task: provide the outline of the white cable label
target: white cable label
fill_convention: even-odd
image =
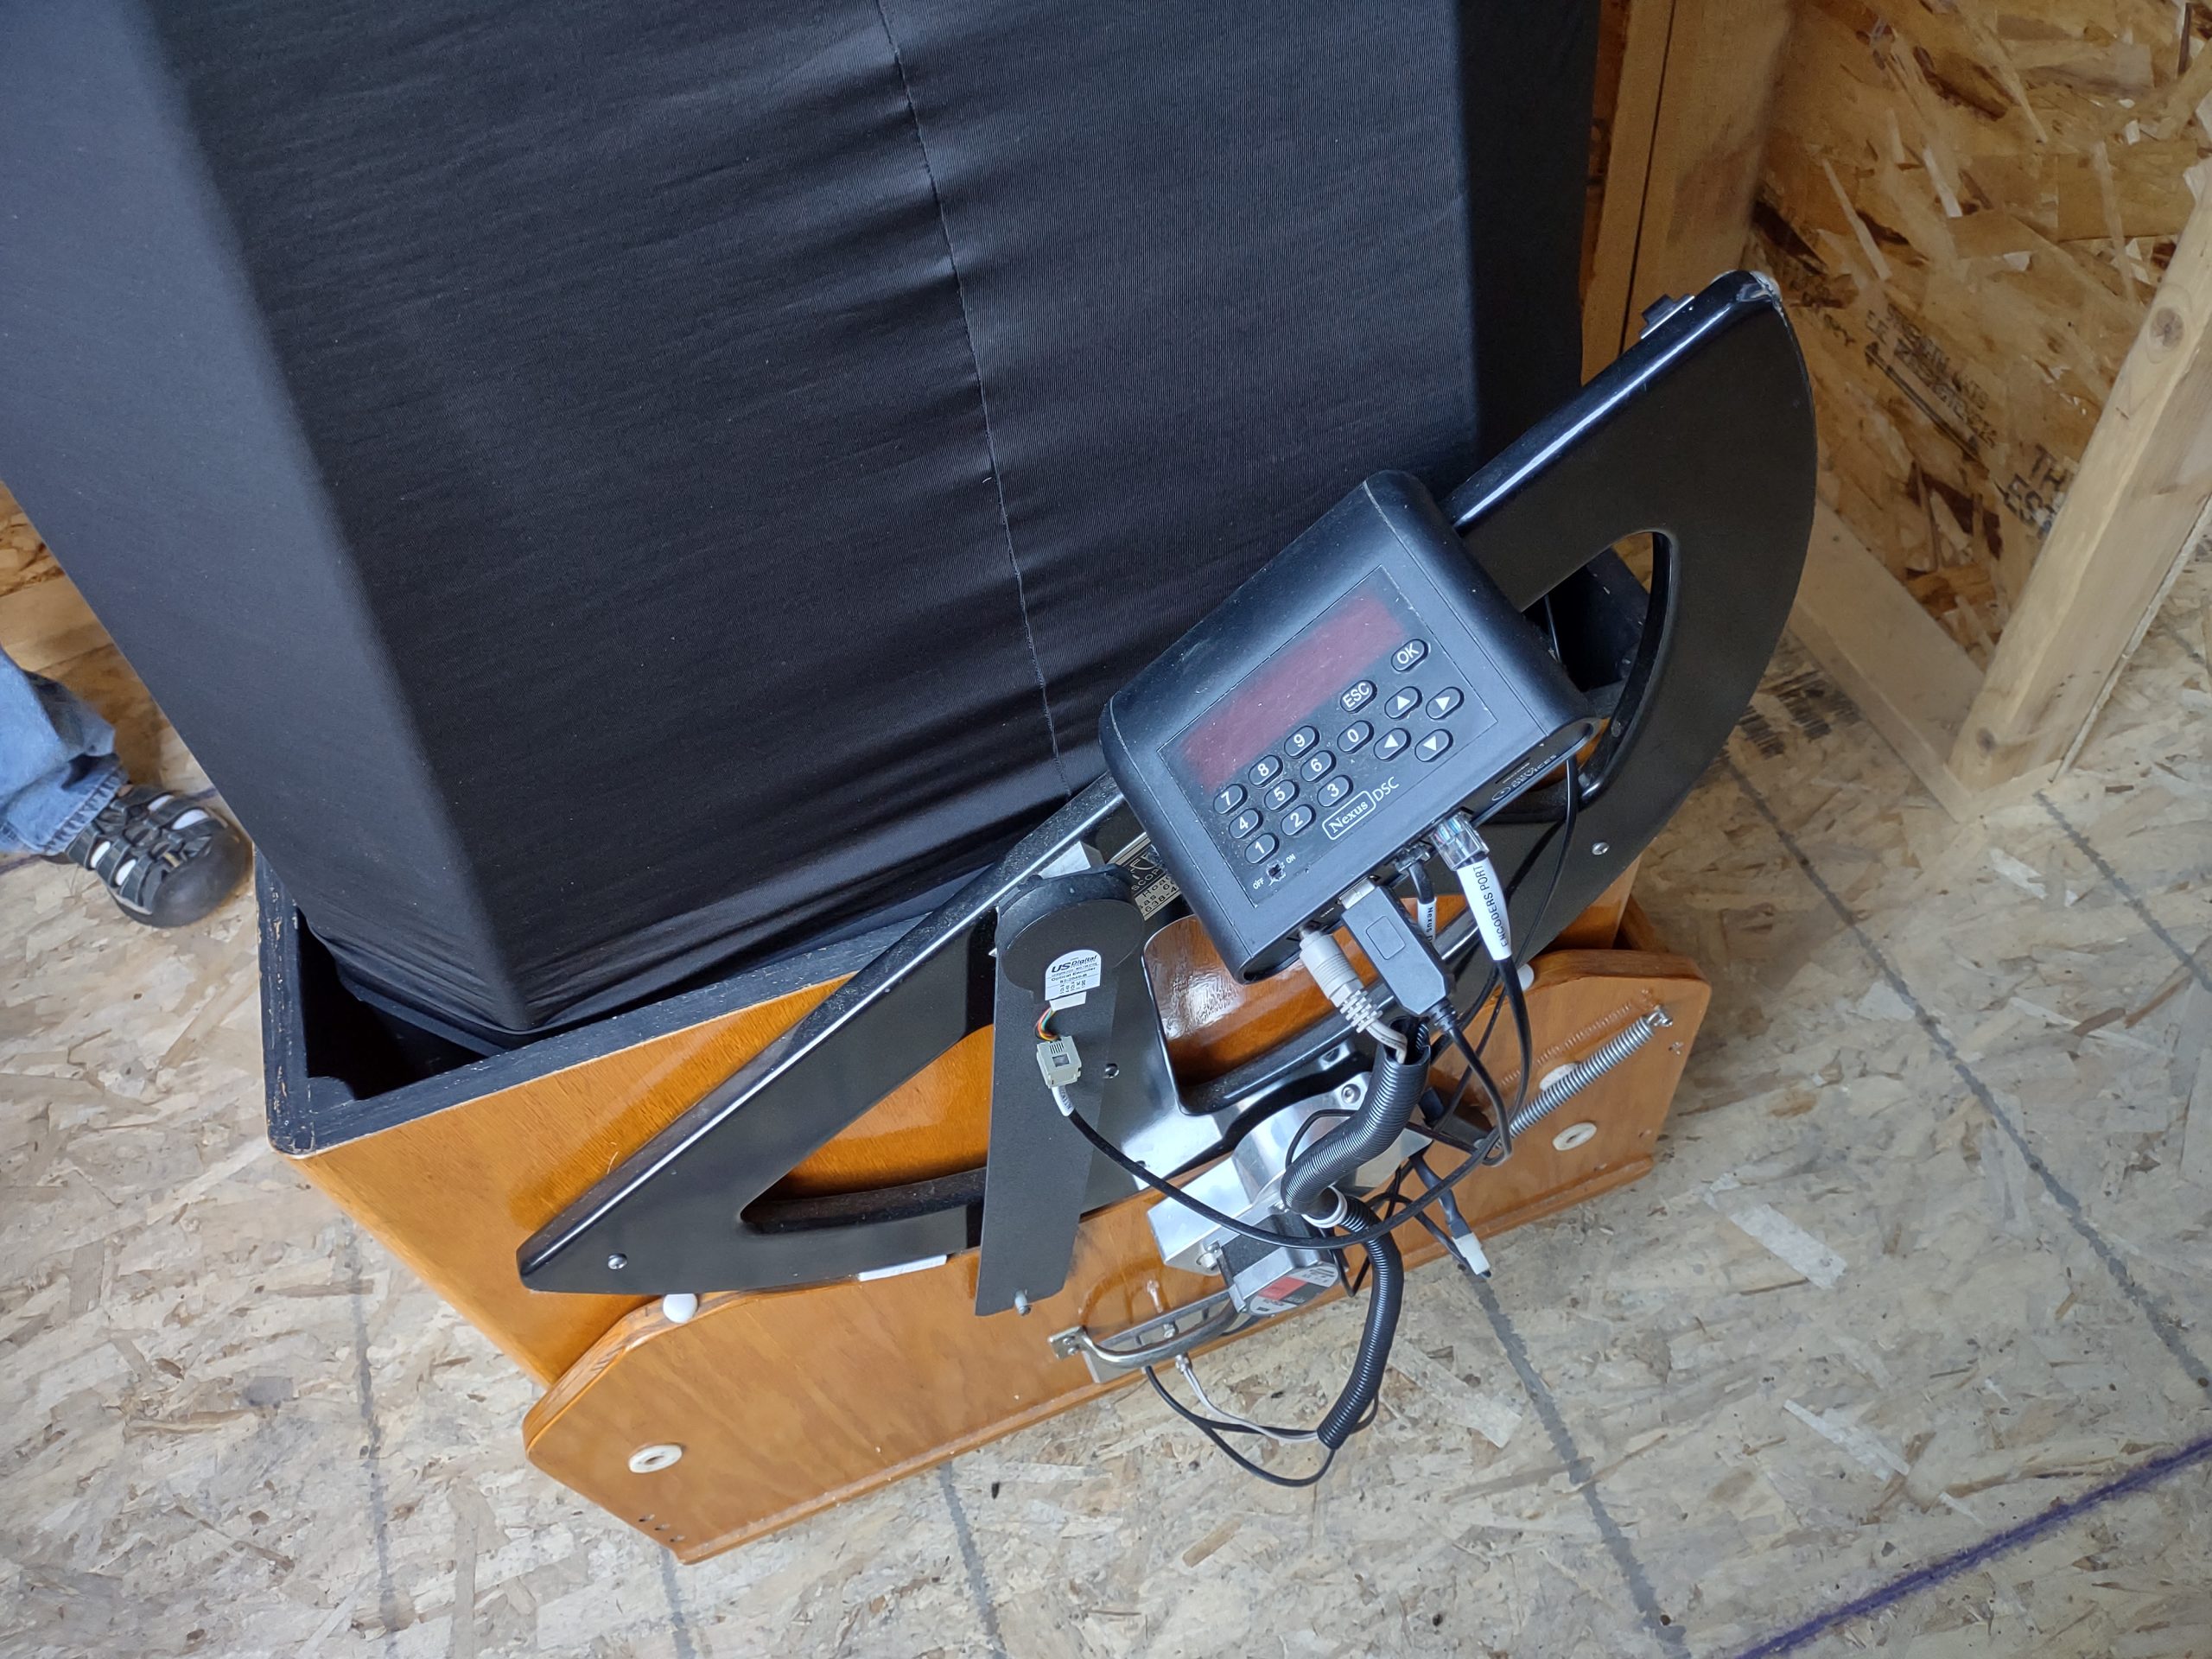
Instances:
[[[1103,961],[1099,952],[1088,948],[1065,952],[1052,962],[1046,970],[1044,989],[1046,1001],[1055,1007],[1081,1003],[1088,992],[1099,987],[1103,979]]]
[[[1503,890],[1498,880],[1494,863],[1485,856],[1459,870],[1486,950],[1493,961],[1503,963],[1511,959],[1510,922]]]

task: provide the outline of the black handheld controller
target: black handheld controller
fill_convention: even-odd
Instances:
[[[1452,811],[1463,806],[1479,821],[1570,754],[1594,730],[1590,706],[1524,619],[1467,555],[1423,485],[1406,474],[1379,473],[1353,491],[1110,700],[1102,715],[1102,742],[1109,767],[1224,959],[1249,981],[1275,970],[1294,954],[1297,929]]]

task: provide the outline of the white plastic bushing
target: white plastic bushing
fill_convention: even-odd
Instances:
[[[630,1455],[626,1465],[633,1474],[649,1474],[666,1469],[679,1461],[684,1454],[683,1446],[671,1443],[658,1443],[640,1446]]]

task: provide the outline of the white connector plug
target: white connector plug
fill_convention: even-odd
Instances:
[[[1072,1116],[1076,1106],[1069,1089],[1082,1077],[1082,1062],[1073,1038],[1065,1036],[1052,1036],[1038,1042],[1036,1053],[1039,1068],[1058,1110],[1065,1116]]]
[[[1403,1058],[1404,1042],[1385,1020],[1332,933],[1311,927],[1300,933],[1299,944],[1300,961],[1322,992],[1351,1025]]]
[[[1453,871],[1465,893],[1487,953],[1492,961],[1502,964],[1512,961],[1510,912],[1505,891],[1484,841],[1463,816],[1456,813],[1437,826],[1433,837],[1435,846]]]

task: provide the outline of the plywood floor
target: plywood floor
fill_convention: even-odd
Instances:
[[[0,1652],[11,1655],[1249,1655],[2212,1654],[2212,568],[2199,561],[2146,640],[2079,770],[2040,798],[1970,829],[1952,824],[1803,658],[1785,650],[1744,729],[1646,865],[1645,904],[1714,978],[1717,996],[1657,1172],[1642,1185],[1502,1241],[1484,1292],[1438,1268],[1416,1279],[1382,1420],[1314,1492],[1255,1488],[1141,1395],[1070,1415],[749,1549],[685,1570],[526,1466],[516,1428],[531,1390],[498,1354],[265,1153],[261,1138],[252,931],[243,901],[204,927],[162,938],[126,925],[67,870],[16,861],[0,880]],[[1211,1363],[1212,1382],[1247,1408],[1312,1414],[1340,1382],[1356,1316],[1345,1310],[1259,1337]],[[61,671],[129,709],[128,675],[98,653]],[[162,752],[143,710],[131,741]]]

